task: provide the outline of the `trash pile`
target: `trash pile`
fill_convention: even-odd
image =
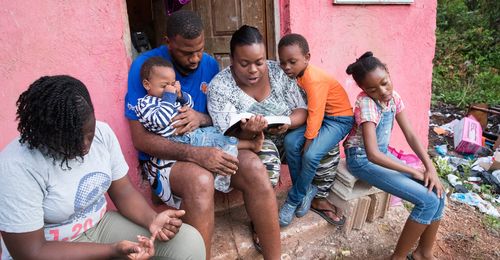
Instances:
[[[450,118],[451,121],[439,126],[435,124],[430,125],[434,134],[439,136],[434,147],[435,155],[433,161],[439,176],[449,188],[448,194],[450,199],[476,207],[483,213],[499,218],[500,198],[500,130],[498,122],[500,118],[500,107],[489,107],[481,104],[471,106],[466,116],[461,118],[456,114],[452,115],[435,112],[431,113],[430,117]]]

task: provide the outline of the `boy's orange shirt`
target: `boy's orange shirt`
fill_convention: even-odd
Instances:
[[[297,77],[297,81],[300,87],[305,90],[307,97],[308,114],[306,130],[304,136],[308,139],[313,139],[317,136],[325,115],[334,116],[353,116],[353,111],[347,93],[339,82],[318,67],[309,64],[301,77]]]

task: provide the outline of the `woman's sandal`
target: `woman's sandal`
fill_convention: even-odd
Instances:
[[[340,219],[337,221],[336,221],[330,217],[327,213],[327,212],[331,212],[333,214],[338,217],[337,213],[338,211],[339,210],[332,211],[334,210],[326,209],[318,209],[311,207],[310,210],[318,214],[319,215],[329,223],[333,225],[341,226],[344,225],[344,224],[346,220],[345,216],[339,217]]]
[[[251,230],[253,244],[255,248],[258,252],[262,254],[262,246],[259,241],[259,239],[256,232],[255,231],[254,227],[253,222],[250,222],[250,232]]]

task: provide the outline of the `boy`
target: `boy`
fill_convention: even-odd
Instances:
[[[278,48],[281,67],[289,77],[296,78],[299,86],[307,93],[308,115],[306,125],[291,131],[285,138],[284,146],[293,185],[284,204],[280,210],[279,216],[280,226],[288,226],[295,215],[300,218],[305,215],[311,206],[311,202],[318,190],[311,184],[321,159],[345,137],[351,129],[354,122],[352,108],[345,90],[337,81],[320,69],[309,64],[310,56],[308,43],[304,37],[298,34],[290,34],[283,37],[278,44]],[[331,217],[325,215],[325,211],[316,211],[331,223]],[[343,224],[343,218],[332,222],[335,224]]]
[[[237,143],[237,149],[250,149],[254,151],[260,151],[264,136],[259,136],[252,140],[242,140],[238,142],[234,137],[225,136],[220,133],[213,127],[206,127],[200,128],[182,135],[177,135],[173,126],[176,122],[170,122],[178,113],[179,109],[184,106],[193,107],[193,102],[191,97],[188,93],[181,91],[180,83],[176,81],[175,72],[171,63],[160,57],[151,57],[142,65],[140,73],[143,85],[148,94],[143,97],[138,99],[137,105],[133,108],[137,116],[140,123],[148,130],[176,142],[184,143],[196,146],[205,146],[218,147],[226,151],[229,144]],[[170,163],[170,160],[163,160],[153,157],[150,160],[151,166],[147,171],[147,177],[155,192],[167,205],[179,207],[181,200],[169,192],[167,193],[161,188],[168,184],[168,176],[163,176],[167,173],[161,171]],[[220,190],[229,193],[230,189]]]

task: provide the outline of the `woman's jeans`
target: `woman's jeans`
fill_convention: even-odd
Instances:
[[[411,178],[408,174],[395,171],[370,162],[367,157],[365,149],[358,147],[346,148],[347,164],[348,168],[351,174],[360,179],[386,192],[394,195],[412,203],[415,205],[410,215],[410,219],[421,224],[429,224],[442,218],[445,202],[445,198],[438,198],[435,192],[429,192],[422,182]],[[385,153],[389,156],[389,153]]]
[[[316,138],[314,138],[306,151],[302,152],[305,141],[304,133],[306,129],[305,125],[289,132],[286,136],[284,142],[284,146],[287,160],[293,185],[288,195],[287,203],[296,206],[300,204],[306,194],[308,186],[311,184],[321,159],[347,135],[353,126],[354,120],[353,116],[325,116],[322,125]]]

